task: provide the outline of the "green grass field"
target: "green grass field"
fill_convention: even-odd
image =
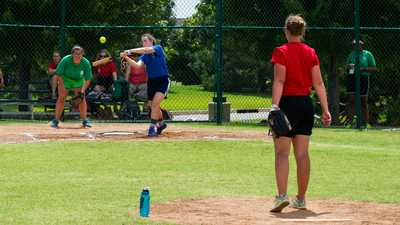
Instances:
[[[166,108],[171,111],[198,110],[208,110],[208,103],[211,102],[214,96],[214,92],[204,91],[200,85],[186,85],[172,84],[170,92],[168,95],[168,100],[162,102],[162,107]],[[228,93],[224,93],[223,96],[225,96],[228,102],[230,102],[232,109],[243,108],[265,108],[270,105],[271,98],[271,94],[260,94]]]
[[[21,144],[0,144],[0,224],[46,224],[50,223],[67,224],[167,224],[142,219],[137,215],[140,193],[143,188],[149,186],[151,195],[151,203],[164,202],[182,198],[207,197],[275,196],[277,192],[275,181],[273,143],[260,141],[216,141],[149,141],[97,142],[72,142]],[[367,131],[316,128],[311,138],[310,147],[310,154],[312,166],[310,183],[307,196],[311,198],[372,201],[386,203],[400,203],[400,172],[400,141],[398,132],[373,130]],[[220,126],[209,124],[190,124],[186,123],[177,125],[205,128],[239,130],[265,130],[265,126],[258,126],[251,124],[227,124]],[[288,194],[292,196],[296,194],[295,163],[292,152],[290,159],[291,167]],[[0,122],[0,126],[11,122]]]

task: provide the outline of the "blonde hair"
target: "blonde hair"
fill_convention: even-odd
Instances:
[[[148,41],[152,41],[154,47],[156,45],[156,41],[154,37],[150,34],[146,33],[147,34],[142,35],[142,37],[146,37],[150,40]]]
[[[285,28],[289,30],[292,35],[297,36],[301,36],[302,39],[304,35],[305,36],[306,23],[304,19],[299,15],[288,15],[290,16],[286,19]]]
[[[86,54],[85,53],[82,47],[81,47],[77,45],[73,46],[73,47],[71,51],[71,54],[74,54],[75,50],[79,50],[82,51],[82,55]]]
[[[105,49],[104,49],[100,51],[99,51],[97,55],[97,60],[101,59],[100,58],[100,54],[102,53],[105,53],[107,56],[107,58],[111,56],[109,52]]]

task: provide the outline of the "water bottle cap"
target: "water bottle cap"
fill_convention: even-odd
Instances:
[[[149,187],[147,187],[143,189],[144,190],[142,191],[149,192]]]

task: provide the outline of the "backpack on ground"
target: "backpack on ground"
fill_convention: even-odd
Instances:
[[[116,80],[114,83],[114,87],[112,91],[112,98],[115,100],[121,101],[125,101],[129,100],[129,90],[130,84],[128,81],[124,80]]]
[[[163,120],[172,120],[174,116],[167,110],[160,107],[160,110],[162,114],[163,118]],[[150,107],[149,112],[150,118],[151,116],[151,109]]]
[[[141,118],[141,113],[139,105],[136,101],[132,101],[128,100],[129,101],[126,101],[124,105],[125,105],[124,110],[125,120],[140,120]]]
[[[172,120],[173,118],[173,116],[168,110],[161,108],[162,113],[164,121],[165,120]]]
[[[100,106],[101,105],[94,102],[94,101],[99,99],[103,92],[98,93],[94,91],[90,91],[90,92],[86,94],[86,98],[87,110],[89,112],[93,115],[96,115],[97,117],[98,109]]]
[[[100,108],[100,104],[99,104],[92,102],[91,103],[87,102],[86,101],[87,108],[87,112],[90,112],[91,114],[92,115],[97,116],[98,112],[98,108]]]
[[[114,119],[112,111],[110,107],[105,107],[104,109],[100,107],[98,107],[97,110],[97,118],[101,120],[112,120]]]

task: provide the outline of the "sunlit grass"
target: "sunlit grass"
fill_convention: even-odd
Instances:
[[[162,107],[166,108],[171,111],[199,110],[208,110],[208,104],[213,101],[214,92],[204,91],[200,85],[190,85],[186,86],[177,84],[171,86],[170,92],[168,95],[168,99],[162,102]],[[231,109],[246,108],[268,108],[271,100],[271,94],[263,94],[235,93],[223,93],[223,95],[230,104]]]
[[[198,141],[151,141],[141,142],[135,141],[113,142],[73,142],[22,144],[0,144],[0,223],[11,224],[36,224],[51,223],[74,224],[164,224],[141,219],[136,213],[141,189],[149,185],[151,192],[151,203],[164,202],[182,198],[211,197],[273,196],[277,194],[275,179],[273,142],[259,141]],[[371,130],[367,131],[319,128],[314,130],[310,143],[311,177],[307,197],[316,198],[350,200],[360,200],[399,204],[400,174],[400,156],[398,132]],[[269,127],[252,124],[225,124],[218,126],[211,124],[192,124],[186,123],[177,125],[219,129],[264,131]],[[291,151],[290,160],[291,165],[288,192],[292,197],[297,193],[295,160]],[[0,126],[9,122],[0,122]]]

